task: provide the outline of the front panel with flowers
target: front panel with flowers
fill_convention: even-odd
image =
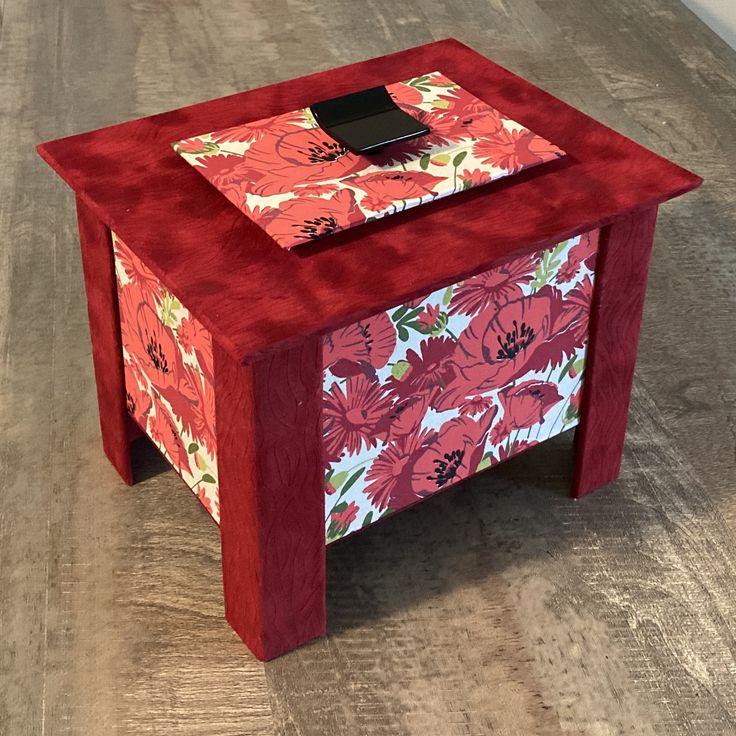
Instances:
[[[128,411],[196,495],[213,518],[219,522],[212,345],[210,334],[189,312],[174,295],[167,291],[146,265],[113,233],[113,242],[118,293]]]
[[[324,341],[324,386],[323,421],[326,456],[326,537],[329,542],[353,532],[386,515],[414,503],[577,424],[592,295],[598,232],[594,230],[529,256],[518,258],[498,267],[327,335]]]

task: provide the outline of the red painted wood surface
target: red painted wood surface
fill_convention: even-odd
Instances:
[[[572,489],[572,496],[582,496],[616,479],[619,475],[626,431],[630,394],[634,373],[652,244],[658,207],[652,208],[621,218],[603,230],[599,243],[586,365],[581,404],[581,420],[576,432],[576,461]]]
[[[210,331],[234,358],[244,361],[338,327],[486,269],[513,252],[531,251],[609,222],[635,209],[646,209],[697,186],[700,178],[643,148],[454,40],[448,40],[41,145],[38,151],[80,195],[107,226],[113,229]],[[303,107],[312,101],[406,78],[438,69],[467,89],[568,152],[566,159],[333,236],[286,252],[220,194],[170,148],[171,141]]]
[[[219,490],[220,494],[223,578],[227,619],[255,655],[265,661],[326,632],[323,458],[321,414],[321,341],[311,337],[298,346],[268,356],[246,367],[235,362],[221,346],[214,344]]]
[[[130,443],[137,434],[128,416],[126,407],[122,349],[111,233],[79,196],[77,202],[78,221],[92,348],[103,448],[110,461],[127,484],[133,484],[130,450]]]

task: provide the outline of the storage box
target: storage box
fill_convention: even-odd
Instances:
[[[701,180],[543,92],[454,40],[449,40],[41,145],[38,150],[76,192],[104,451],[128,484],[133,482],[129,443],[144,431],[220,525],[227,618],[258,658],[269,659],[325,632],[325,546],[566,430],[577,431],[572,494],[578,497],[618,477],[657,205],[697,186]],[[429,118],[435,136],[381,160],[357,161],[325,140],[304,148],[302,140],[320,134],[303,111],[314,101],[398,81],[397,100]],[[287,188],[286,158],[303,171]],[[282,124],[273,146],[255,144],[273,133]]]

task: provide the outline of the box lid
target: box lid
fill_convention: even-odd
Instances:
[[[699,186],[702,179],[596,121],[455,40],[450,39],[39,145],[39,152],[101,220],[120,237],[235,359],[248,362],[301,341],[304,336],[324,333],[485,270],[504,259],[533,251],[637,210],[650,207]],[[175,153],[169,144],[204,131],[230,127],[308,106],[312,102],[382,84],[387,80],[419,76],[429,69],[439,69],[467,90],[567,152],[563,158],[474,189],[334,235],[305,248],[280,249],[272,239],[233,206]]]
[[[322,130],[307,107],[257,121],[191,137],[172,144],[175,150],[241,211],[262,228],[284,249],[418,206],[490,182],[565,155],[561,149],[488,105],[440,72],[435,71],[386,86],[397,105],[431,130],[429,134],[406,142],[393,144],[370,156],[352,153]]]

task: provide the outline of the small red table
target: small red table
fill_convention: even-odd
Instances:
[[[581,496],[618,478],[647,276],[658,204],[699,186],[701,179],[595,121],[452,39],[40,145],[39,153],[75,191],[103,442],[106,454],[127,484],[134,482],[129,444],[141,433],[126,405],[126,372],[111,231],[127,249],[127,256],[144,266],[209,337],[212,353],[211,380],[216,408],[216,441],[226,618],[258,658],[269,659],[325,632],[325,446],[323,430],[324,336],[483,273],[586,233],[595,233],[598,245],[587,341],[584,388],[580,402],[572,496]],[[307,106],[314,101],[437,70],[525,126],[564,149],[566,157],[520,174],[285,251],[173,152],[171,142]],[[198,443],[188,444],[194,458]]]

